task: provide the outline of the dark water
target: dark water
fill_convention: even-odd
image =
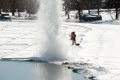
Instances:
[[[46,63],[30,62],[22,62],[18,61],[20,62],[14,61],[0,61],[0,80],[86,80],[82,75],[74,73],[69,69],[63,66],[55,65]]]

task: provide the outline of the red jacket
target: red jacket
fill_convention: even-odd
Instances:
[[[76,40],[76,35],[77,34],[73,33],[71,35],[71,40]]]

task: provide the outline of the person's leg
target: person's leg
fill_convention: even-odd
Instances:
[[[76,42],[77,41],[73,40],[73,44],[71,45],[76,45]]]
[[[74,44],[76,45],[76,40],[74,40]]]
[[[72,40],[72,45],[74,45],[74,40]]]

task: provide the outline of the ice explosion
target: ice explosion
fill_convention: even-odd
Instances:
[[[60,44],[60,42],[58,38],[58,31],[61,24],[60,15],[60,0],[41,0],[39,1],[40,3],[40,7],[38,13],[38,26],[39,30],[38,28],[40,43],[39,44],[39,57],[40,57],[48,59],[62,59],[66,56],[63,56],[63,50]]]

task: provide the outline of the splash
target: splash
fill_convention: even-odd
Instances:
[[[60,42],[58,38],[58,32],[61,25],[60,12],[60,0],[40,0],[40,8],[38,14],[38,24],[39,40],[40,38],[39,43],[40,41],[39,46],[39,57],[40,57],[48,59],[63,59],[64,57],[62,47],[60,44]]]

